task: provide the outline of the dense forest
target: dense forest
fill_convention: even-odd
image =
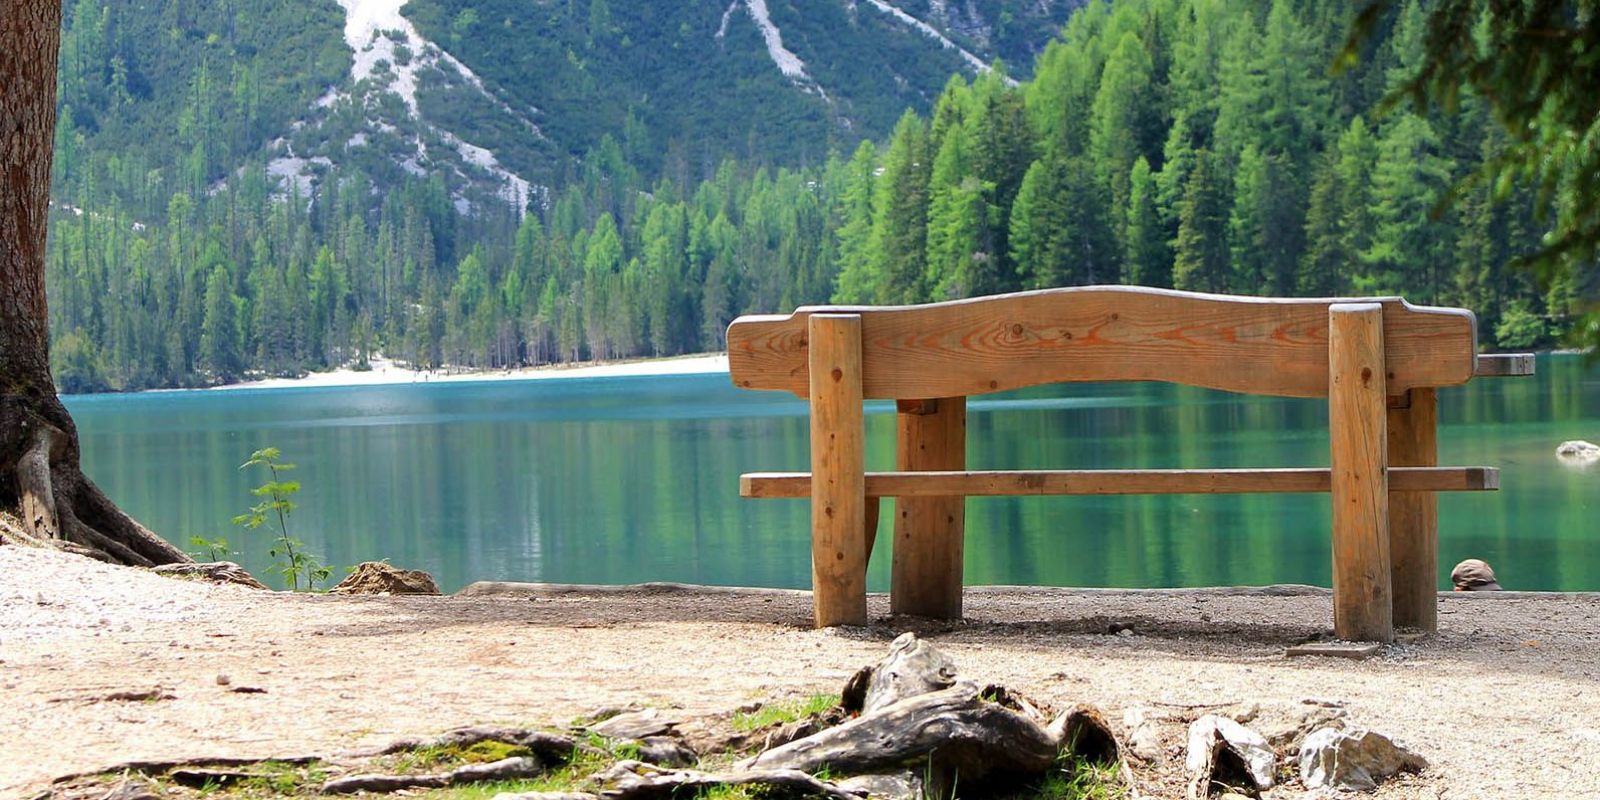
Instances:
[[[1271,295],[1401,294],[1416,302],[1462,305],[1478,311],[1486,346],[1525,347],[1546,343],[1563,326],[1570,289],[1542,286],[1507,263],[1538,246],[1542,231],[1530,195],[1472,184],[1448,205],[1440,201],[1505,143],[1484,105],[1464,97],[1458,113],[1420,116],[1401,106],[1380,114],[1383,98],[1418,67],[1424,9],[1405,2],[1353,68],[1329,74],[1346,34],[1350,4],[1334,0],[1275,0],[1257,5],[1204,0],[1121,0],[1082,7],[1019,85],[1001,69],[952,78],[925,115],[907,111],[884,142],[868,139],[813,166],[785,166],[780,153],[709,162],[637,157],[649,131],[608,132],[528,208],[463,202],[443,176],[336,165],[314,186],[278,181],[261,162],[230,171],[231,158],[283,120],[266,119],[272,93],[317,98],[324,74],[342,68],[325,38],[285,39],[274,53],[244,53],[216,33],[194,43],[204,68],[168,104],[192,149],[177,169],[157,168],[138,154],[161,144],[130,140],[126,154],[84,156],[78,144],[107,132],[84,123],[155,87],[131,85],[112,60],[74,57],[94,47],[115,53],[109,14],[71,15],[62,57],[63,111],[57,158],[58,197],[49,260],[53,357],[63,392],[199,385],[357,363],[379,353],[417,366],[477,368],[715,350],[734,315],[817,302],[917,302],[1040,287],[1116,282]],[[237,20],[202,20],[222,31]]]

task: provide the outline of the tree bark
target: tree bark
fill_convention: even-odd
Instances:
[[[150,565],[188,561],[188,557],[123,513],[80,470],[77,432],[70,416],[58,398],[49,368],[45,268],[45,253],[53,140],[56,117],[56,69],[61,23],[60,0],[0,0],[0,177],[0,510],[17,512],[20,531],[0,524],[0,544],[44,544],[124,564]]]

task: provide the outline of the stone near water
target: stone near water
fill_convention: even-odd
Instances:
[[[1401,771],[1414,771],[1426,768],[1427,762],[1423,757],[1397,744],[1382,734],[1368,730],[1344,731],[1323,727],[1306,736],[1300,747],[1300,766],[1301,780],[1308,789],[1327,788],[1367,791],[1374,790],[1379,782]]]
[[[1600,461],[1600,445],[1584,440],[1571,440],[1561,443],[1556,449],[1556,455],[1563,460],[1585,463]]]
[[[163,565],[152,568],[153,573],[174,577],[197,579],[215,583],[238,585],[256,589],[267,589],[267,587],[236,563],[227,561],[200,563],[182,563]]]
[[[440,591],[432,576],[422,571],[401,569],[386,563],[369,561],[358,564],[348,576],[329,590],[329,594],[372,595],[439,595]]]
[[[1277,757],[1265,738],[1230,718],[1216,715],[1204,715],[1190,725],[1188,736],[1188,750],[1185,764],[1190,776],[1191,790],[1199,792],[1199,796],[1209,796],[1210,785],[1215,781],[1227,782],[1234,777],[1228,773],[1242,773],[1241,777],[1251,782],[1258,791],[1274,786]]]

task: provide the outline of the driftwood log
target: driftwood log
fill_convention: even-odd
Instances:
[[[904,633],[891,643],[889,655],[876,665],[862,668],[849,681],[841,694],[841,704],[847,712],[871,713],[906,698],[947,689],[955,684],[957,673],[954,663],[943,653],[910,633]]]
[[[990,772],[1040,773],[1049,768],[1058,756],[1060,742],[1039,723],[982,697],[978,685],[963,680],[951,688],[907,698],[833,728],[765,752],[738,764],[740,769],[784,769],[852,775],[891,771],[936,754],[939,767],[956,770],[964,779],[979,778]]]

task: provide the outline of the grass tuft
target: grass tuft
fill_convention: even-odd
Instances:
[[[733,728],[741,732],[748,732],[764,728],[774,724],[785,724],[823,713],[839,704],[841,698],[837,695],[817,694],[803,699],[765,704],[755,711],[748,713],[736,713],[732,719]]]

